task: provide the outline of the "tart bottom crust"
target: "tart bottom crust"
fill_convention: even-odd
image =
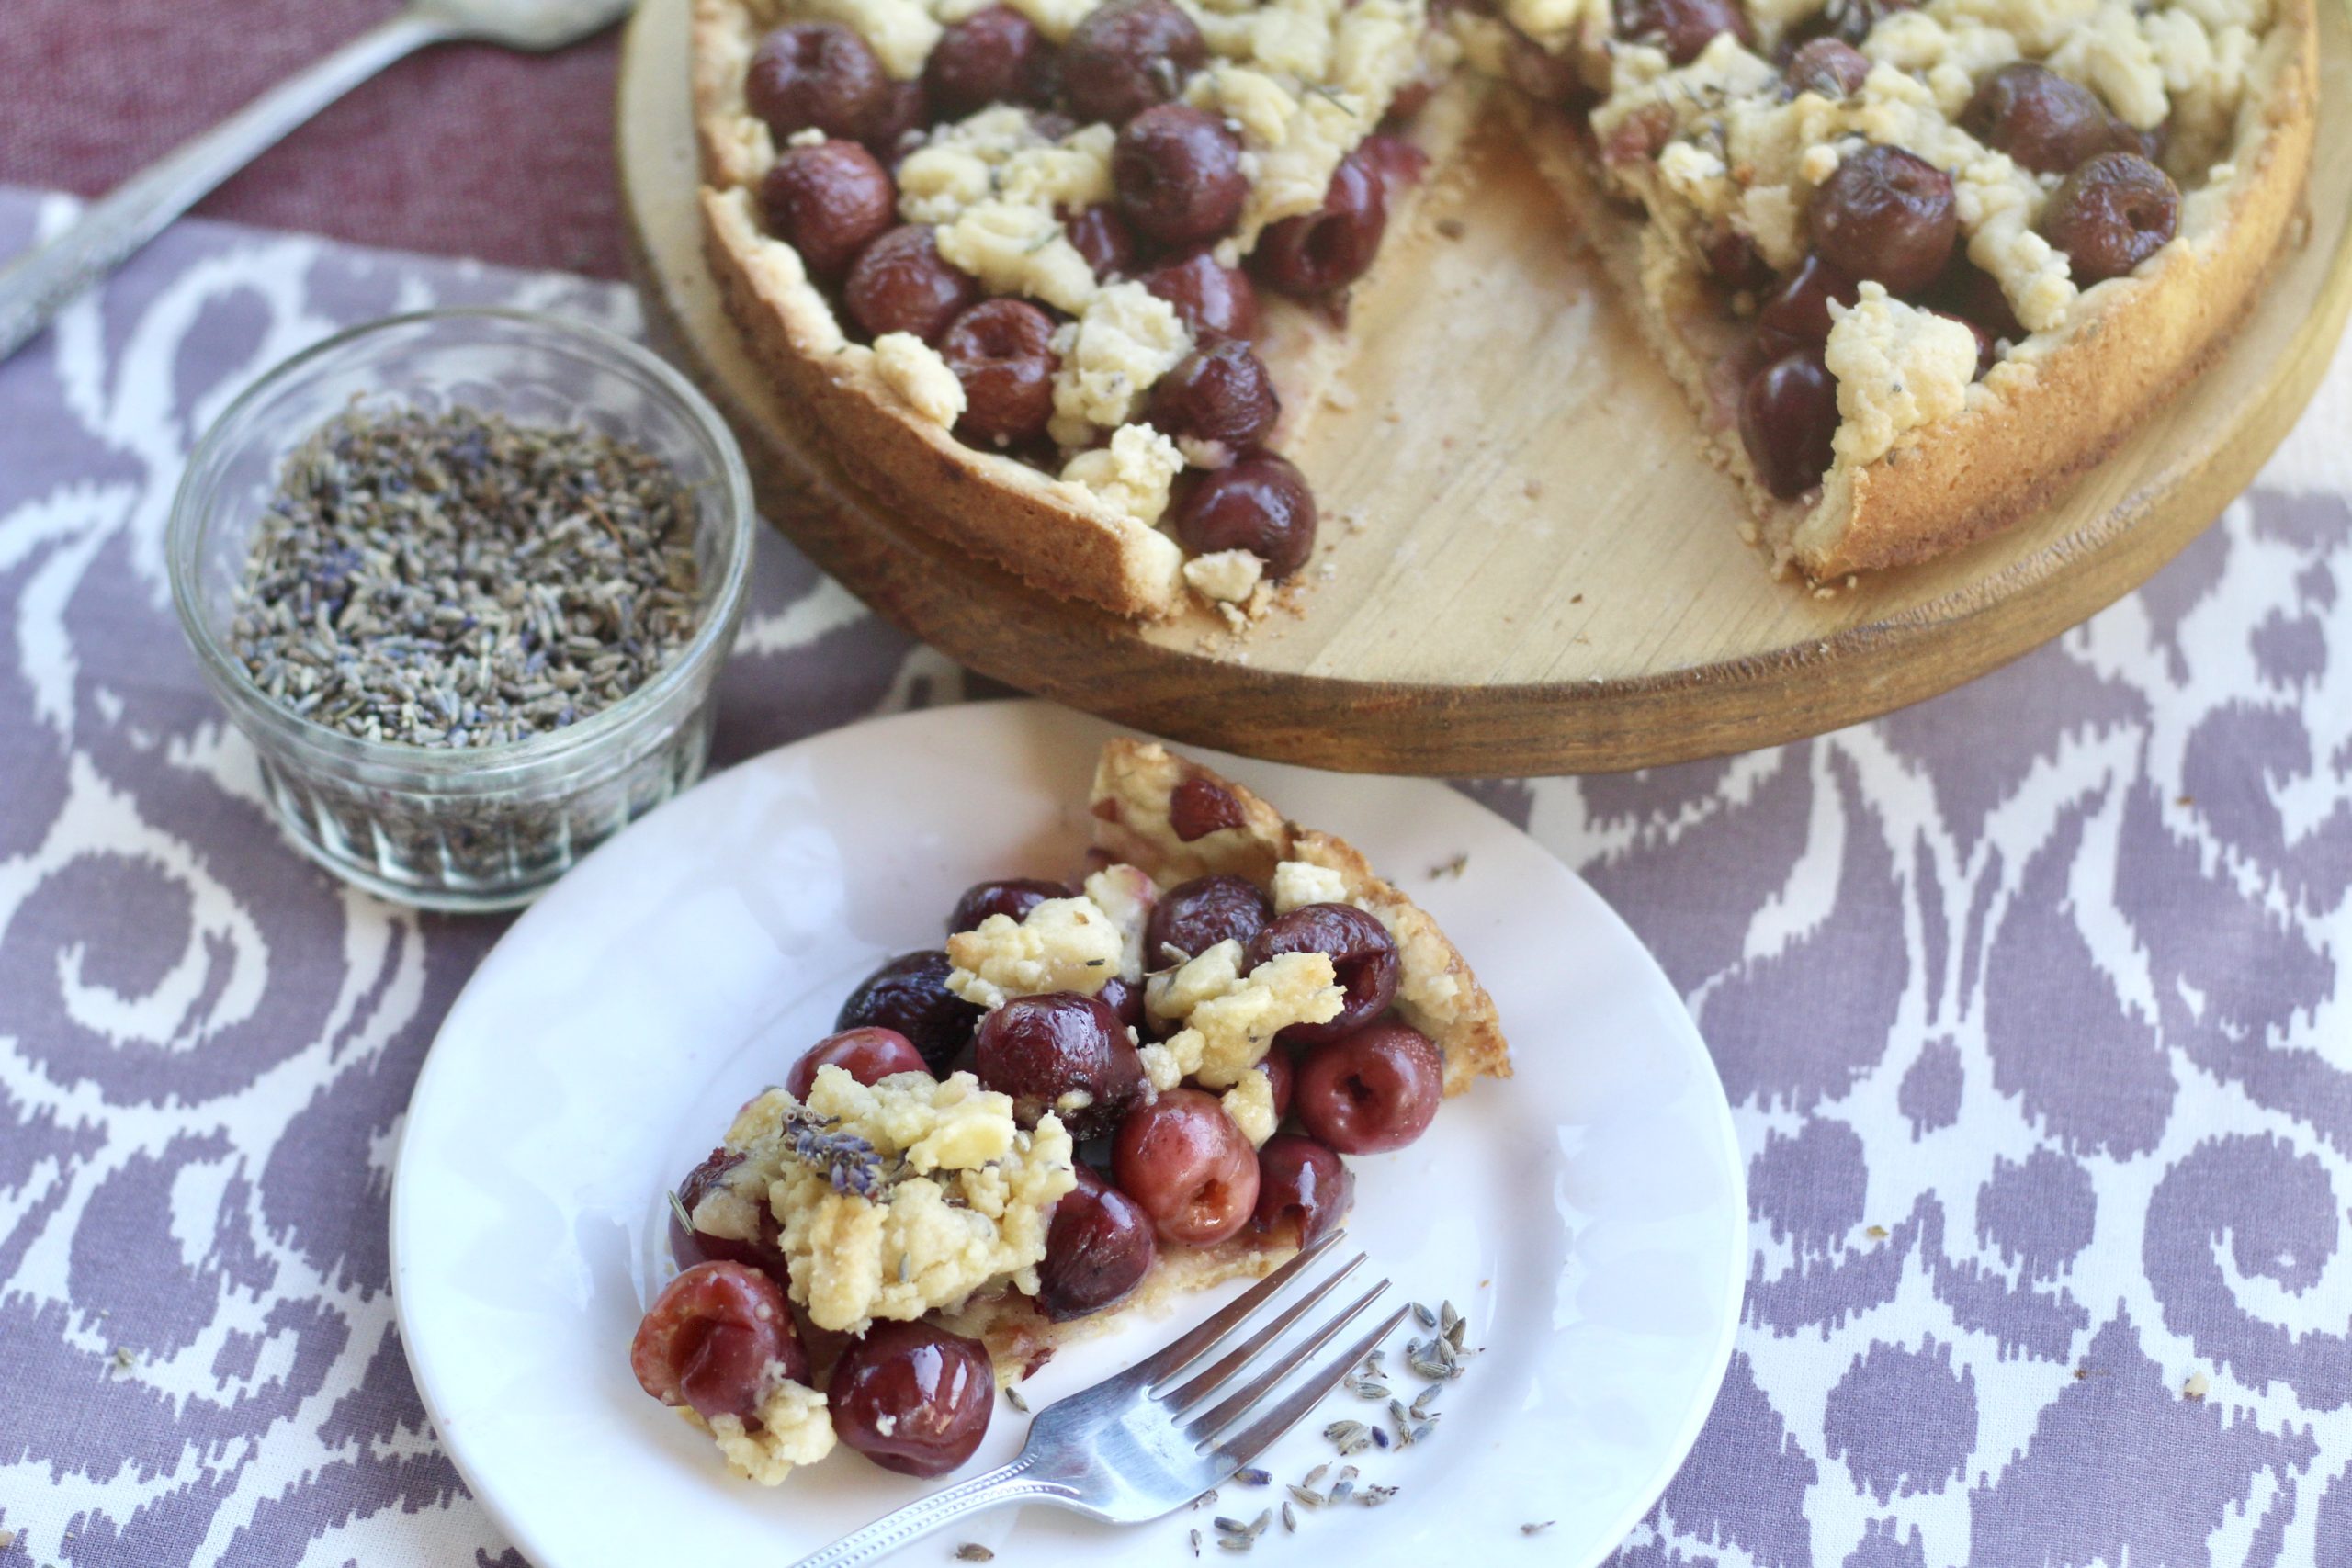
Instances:
[[[2248,311],[2301,206],[2316,128],[2317,36],[2312,0],[2288,0],[2257,62],[2253,112],[2241,114],[2231,180],[2184,198],[2184,234],[2154,269],[2086,290],[2064,328],[2030,346],[2034,378],[1911,435],[1868,466],[1835,468],[1812,508],[1778,501],[1760,485],[1709,378],[1713,365],[1643,284],[1642,227],[1610,206],[1578,129],[1562,116],[1460,73],[1448,87],[1424,189],[1443,176],[1488,96],[1502,97],[1576,224],[1691,404],[1711,453],[1746,489],[1775,560],[1818,580],[1924,560],[1998,531],[2034,509],[2054,485],[2089,468],[2222,351]],[[1135,619],[1165,619],[1184,603],[1180,555],[1165,536],[1073,486],[1011,459],[974,450],[911,412],[881,378],[867,350],[848,341],[791,250],[764,237],[746,182],[756,171],[729,131],[741,118],[741,69],[753,21],[743,0],[696,0],[694,46],[706,252],[727,309],[760,366],[809,417],[816,435],[887,502],[929,532],[1010,570],[1042,590]],[[1312,408],[1343,356],[1317,346],[1271,366],[1290,407]],[[1391,218],[1399,227],[1412,219],[1408,201]]]
[[[1744,486],[1778,566],[1792,565],[1815,581],[1925,560],[1999,531],[2041,505],[2053,486],[2092,467],[2221,353],[2248,313],[2303,204],[2317,122],[2317,33],[2312,0],[2286,0],[2260,54],[2231,155],[2236,173],[2221,185],[2185,194],[2183,237],[2149,270],[2086,288],[2059,331],[2030,340],[2033,379],[1988,398],[1973,398],[1959,415],[1906,434],[1883,457],[1858,468],[1839,464],[1811,507],[1775,499],[1758,479],[1713,378],[1715,333],[1677,318],[1701,305],[1659,298],[1645,276],[1644,226],[1611,207],[1588,139],[1566,121],[1513,95],[1510,109],[1545,175],[1664,366],[1686,392],[1712,456]]]

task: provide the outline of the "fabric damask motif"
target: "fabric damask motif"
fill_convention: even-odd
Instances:
[[[1744,1327],[1723,1395],[1687,1467],[1615,1561],[1620,1568],[1942,1568],[1958,1563],[2352,1565],[2352,645],[2351,357],[2259,488],[2139,594],[2005,671],[1883,721],[1770,751],[1632,776],[1467,785],[1574,863],[1627,916],[1684,992],[1716,1055],[1750,1162],[1752,1251]],[[634,327],[622,290],[187,224],[0,372],[0,1529],[18,1536],[0,1562],[100,1565],[421,1563],[522,1568],[432,1437],[392,1333],[385,1238],[390,1156],[409,1088],[438,1020],[499,925],[397,911],[332,884],[276,839],[252,760],[202,692],[171,620],[160,550],[170,491],[193,435],[263,367],[345,323],[434,302],[515,301]],[[762,543],[753,612],[723,691],[722,761],[876,711],[973,694],[954,667],[888,631],[775,537]],[[0,254],[64,206],[0,194]]]

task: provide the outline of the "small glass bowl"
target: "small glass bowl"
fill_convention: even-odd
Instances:
[[[743,612],[755,513],[741,453],[716,411],[684,378],[644,349],[602,330],[539,314],[499,310],[445,310],[389,318],[334,335],[273,369],[229,406],[195,448],[175,499],[165,542],[174,602],[206,681],[257,750],[266,791],[285,829],[303,851],[341,877],[394,901],[445,910],[490,910],[525,904],[602,840],[695,782],[707,759],[715,684]],[[467,750],[360,740],[298,716],[260,691],[229,643],[251,533],[276,492],[283,459],[356,398],[370,406],[469,407],[537,424],[577,423],[637,444],[663,458],[695,496],[700,613],[693,640],[639,688],[575,725],[518,741]]]

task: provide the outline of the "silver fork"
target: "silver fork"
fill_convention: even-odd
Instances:
[[[794,1568],[845,1568],[873,1560],[979,1511],[1014,1504],[1046,1503],[1107,1522],[1138,1523],[1168,1515],[1229,1477],[1301,1420],[1402,1321],[1408,1308],[1401,1307],[1274,1403],[1268,1402],[1287,1378],[1371,1305],[1390,1283],[1383,1279],[1238,1387],[1228,1385],[1366,1259],[1361,1253],[1325,1277],[1209,1365],[1180,1382],[1178,1376],[1220,1345],[1292,1284],[1340,1237],[1336,1231],[1306,1248],[1216,1314],[1137,1365],[1038,1412],[1022,1452],[1012,1462],[907,1506],[800,1561]]]
[[[633,0],[413,0],[404,10],[268,92],[219,125],[191,139],[95,202],[65,231],[0,271],[0,361],[35,336],[62,306],[113,270],[200,198],[323,107],[400,59],[428,45],[455,40],[484,41],[535,53],[560,48],[602,30],[628,14]]]

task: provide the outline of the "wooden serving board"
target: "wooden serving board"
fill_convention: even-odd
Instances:
[[[1951,688],[2015,658],[2120,597],[2166,561],[2249,483],[2316,389],[2352,306],[2352,26],[2342,5],[2323,4],[2322,121],[2304,235],[2280,261],[2241,334],[2213,367],[2044,513],[1969,550],[1825,596],[1773,577],[1739,535],[1742,498],[1702,454],[1685,402],[1611,303],[1526,158],[1499,136],[1481,141],[1475,179],[1448,182],[1380,264],[1388,283],[1357,302],[1343,398],[1318,410],[1290,451],[1317,485],[1324,535],[1300,615],[1275,614],[1237,638],[1211,615],[1146,628],[1039,594],[876,504],[836,456],[813,446],[741,348],[702,260],[686,65],[686,0],[643,0],[626,46],[618,104],[619,164],[636,257],[656,336],[711,393],[741,436],[764,509],[814,559],[890,620],[981,673],[1181,741],[1333,769],[1490,776],[1629,769],[1761,747],[1861,720]]]

